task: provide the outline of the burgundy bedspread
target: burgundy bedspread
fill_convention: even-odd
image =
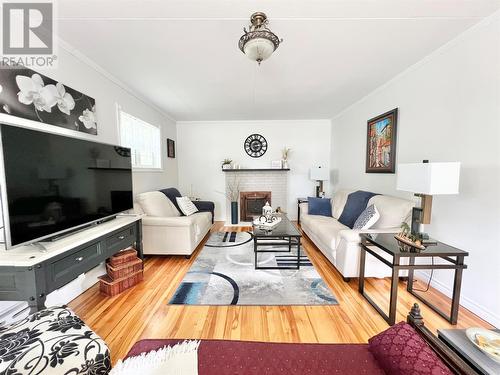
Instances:
[[[366,374],[375,375],[384,373],[368,349],[368,344],[306,344],[272,343],[219,340],[201,340],[198,356],[199,375],[218,375],[237,374],[254,375],[289,374],[293,375],[306,374]],[[137,341],[126,356],[134,356],[169,345],[175,344],[183,340],[148,339]]]

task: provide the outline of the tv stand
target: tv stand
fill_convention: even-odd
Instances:
[[[78,277],[94,268],[114,254],[131,246],[137,250],[139,257],[143,258],[142,243],[142,229],[141,216],[126,216],[107,221],[99,225],[95,225],[63,237],[59,237],[58,241],[21,246],[10,250],[0,250],[0,301],[27,301],[32,312],[45,308],[45,300],[48,294],[62,287]],[[40,247],[44,248],[44,252],[40,252]]]
[[[47,247],[41,242],[33,242],[35,243],[31,243],[31,247],[32,246],[36,248],[41,252],[44,253],[48,251]]]

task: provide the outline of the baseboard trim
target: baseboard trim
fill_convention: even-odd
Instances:
[[[462,294],[460,298],[460,305],[465,308],[477,315],[482,319],[496,327],[500,327],[500,316],[491,311],[486,309],[476,302],[466,296]],[[452,294],[452,290],[449,286],[434,277],[430,285],[436,289],[450,298]],[[415,274],[420,275],[428,279],[431,273],[424,271],[416,271]]]

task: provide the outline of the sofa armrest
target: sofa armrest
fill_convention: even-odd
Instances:
[[[146,216],[142,218],[142,222],[144,226],[153,226],[176,227],[190,227],[193,223],[192,219],[188,216],[166,217],[158,217]]]
[[[302,214],[308,214],[308,204],[307,202],[303,202],[299,204],[300,208],[301,215]]]
[[[369,233],[367,234],[388,233],[397,233],[401,230],[398,226],[397,228],[375,229],[366,229],[362,230],[358,229],[346,229],[339,231],[339,235],[341,239],[343,239],[348,242],[354,242],[358,243],[361,241],[360,234]]]
[[[214,223],[214,213],[215,205],[213,202],[209,201],[193,201],[193,203],[200,212],[210,212],[212,215],[212,223]]]

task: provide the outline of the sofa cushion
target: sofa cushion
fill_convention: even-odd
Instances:
[[[363,229],[365,230],[370,228],[379,220],[380,216],[380,215],[375,205],[369,205],[360,215],[356,220],[353,226],[353,229]]]
[[[266,375],[285,374],[289,375],[312,374],[332,374],[355,375],[363,374],[376,375],[383,375],[384,373],[368,349],[367,344],[319,344],[252,342],[246,341],[215,340],[201,340],[198,352],[198,359],[199,375],[232,375],[236,374],[257,375]],[[135,342],[126,357],[141,355],[139,354],[158,349],[166,345],[173,345],[184,340],[176,339],[148,339]]]
[[[158,217],[169,217],[180,216],[179,212],[168,198],[162,193],[158,191],[149,192],[143,193],[137,195],[137,200],[145,214],[149,216]]]
[[[372,204],[376,206],[380,214],[379,220],[374,224],[372,228],[377,229],[395,228],[400,227],[402,222],[406,222],[410,220],[412,208],[414,205],[413,201],[408,200],[385,195],[378,195],[371,198],[369,202],[370,206]]]
[[[189,198],[189,197],[185,196],[183,197],[176,197],[176,200],[177,204],[181,211],[185,216],[189,216],[197,212],[199,210],[198,209]]]
[[[184,216],[184,215],[177,202],[176,198],[181,197],[182,197],[181,193],[175,188],[166,188],[159,191],[162,193],[171,201],[179,213],[179,215]]]
[[[324,198],[308,197],[308,214],[311,215],[318,215],[330,217],[332,216],[332,211],[331,200],[329,199]]]
[[[111,368],[111,363],[109,349],[103,340],[94,332],[71,310],[64,306],[55,306],[34,313],[22,320],[8,326],[0,327],[0,374],[107,374]]]
[[[211,227],[212,223],[211,218],[211,213],[209,212],[198,212],[194,214],[193,214],[184,218],[189,219],[190,219],[194,228],[194,232],[197,239],[200,235],[203,236],[206,234],[207,229]]]
[[[377,194],[373,193],[364,191],[357,191],[348,195],[347,201],[345,205],[341,215],[338,220],[343,224],[349,227],[349,228],[353,228],[355,221],[366,208],[370,199]]]
[[[352,190],[340,190],[333,195],[332,204],[332,216],[336,219],[338,219],[342,213],[342,212],[347,201],[348,195],[353,192],[355,191]]]
[[[452,373],[439,358],[430,347],[408,323],[400,322],[379,334],[369,339],[369,350],[374,356],[381,368],[388,374],[408,375],[429,374],[433,374],[451,375]]]
[[[350,228],[342,224],[335,219],[331,217],[311,215],[303,215],[305,216],[301,219],[301,223],[309,228],[313,229],[316,236],[324,245],[328,246],[331,250],[335,250],[338,244],[339,232]]]

